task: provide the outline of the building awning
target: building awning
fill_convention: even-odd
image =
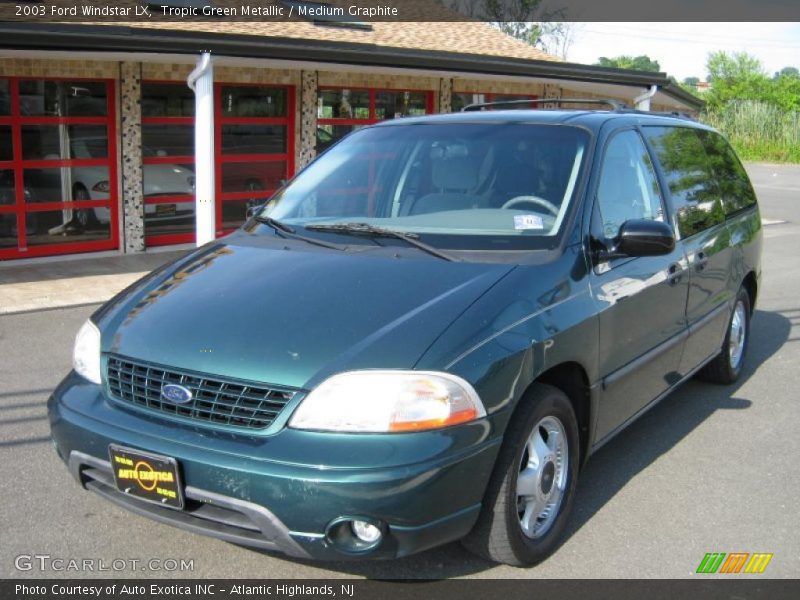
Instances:
[[[57,24],[1,23],[0,32],[6,49],[34,51],[66,51],[97,52],[112,60],[112,55],[140,55],[145,47],[150,55],[164,54],[191,57],[191,63],[202,50],[235,62],[239,59],[269,60],[276,68],[302,68],[305,63],[319,69],[360,68],[369,67],[374,70],[411,71],[422,72],[441,77],[503,79],[531,82],[556,83],[574,82],[569,88],[598,95],[608,94],[636,96],[656,85],[659,89],[652,101],[681,110],[699,111],[703,106],[703,101],[679,87],[666,74],[603,67],[556,61],[514,58],[465,53],[390,47],[375,44],[203,32],[168,29],[151,29],[125,26]],[[286,63],[279,67],[275,61]]]

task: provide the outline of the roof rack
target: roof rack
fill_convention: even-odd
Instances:
[[[694,116],[692,114],[681,111],[648,111],[647,115],[648,114],[664,116],[694,121],[699,120]]]
[[[547,98],[543,99],[508,100],[494,102],[478,103],[470,104],[462,108],[462,112],[476,111],[491,107],[506,106],[521,106],[525,105],[550,103],[559,104],[594,104],[610,106],[613,110],[618,111],[631,110],[631,107],[620,101],[613,99],[589,99],[567,98]]]

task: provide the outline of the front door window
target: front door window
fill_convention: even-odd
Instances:
[[[597,194],[597,203],[604,237],[610,241],[616,238],[623,223],[630,219],[664,220],[664,211],[657,179],[647,151],[638,133],[630,130],[618,134],[612,138],[605,151]]]

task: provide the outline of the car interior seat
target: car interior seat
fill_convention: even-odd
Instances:
[[[410,215],[444,211],[461,210],[477,207],[482,201],[482,196],[477,191],[479,180],[480,163],[474,157],[465,154],[453,156],[442,155],[434,157],[431,163],[431,184],[434,191],[419,198],[409,206],[407,210]]]

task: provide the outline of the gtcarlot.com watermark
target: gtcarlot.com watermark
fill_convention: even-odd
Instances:
[[[137,558],[73,558],[53,556],[48,554],[20,554],[14,558],[14,565],[17,570],[22,571],[53,572],[122,572],[139,571],[162,572],[194,572],[194,560],[181,558],[151,558],[147,559]]]

